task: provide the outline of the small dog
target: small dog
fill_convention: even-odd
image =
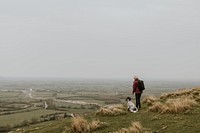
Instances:
[[[127,104],[127,108],[130,112],[135,113],[139,110],[138,109],[132,101],[131,103],[131,98],[129,97],[126,98]]]

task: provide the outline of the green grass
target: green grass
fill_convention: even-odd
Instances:
[[[129,127],[132,122],[134,122],[139,121],[143,127],[149,129],[154,132],[169,133],[193,133],[200,132],[200,124],[199,120],[200,116],[200,108],[199,106],[196,108],[185,113],[177,114],[176,115],[168,114],[163,115],[156,113],[146,111],[148,107],[144,104],[143,107],[139,112],[135,113],[130,113],[124,114],[126,115],[108,117],[96,116],[92,114],[84,117],[90,121],[93,119],[99,119],[100,121],[108,123],[109,125],[110,126],[106,127],[93,132],[96,133],[103,133],[116,131],[122,128],[126,128]],[[57,133],[62,132],[66,129],[69,131],[71,128],[71,120],[72,119],[68,118],[63,120],[52,121],[48,123],[43,123],[35,125],[31,125],[30,127],[25,127],[26,132],[41,133],[47,132],[48,133]],[[35,127],[41,127],[40,131]]]
[[[31,125],[31,129],[30,127],[28,127],[20,128],[22,129],[18,132],[21,133],[21,131],[24,131],[24,133],[31,133],[29,132],[34,133],[61,133],[65,130],[66,130],[67,125],[70,125],[71,123],[71,119],[69,119],[71,118],[65,119],[54,121],[45,122],[38,124]],[[68,130],[70,130],[69,127]]]
[[[82,115],[83,117],[89,121],[96,119],[100,120],[101,122],[105,122],[109,125],[92,132],[97,133],[105,133],[117,131],[123,128],[128,128],[131,124],[133,122],[140,122],[142,126],[143,127],[148,130],[150,130],[154,133],[159,133],[157,132],[164,133],[195,133],[200,132],[200,120],[199,122],[200,114],[200,100],[197,99],[198,105],[181,113],[171,114],[162,114],[155,112],[150,112],[148,108],[150,107],[146,104],[142,104],[142,108],[137,113],[133,113],[127,112],[126,114],[117,116],[96,116],[94,112],[92,113],[87,113],[86,115]],[[69,132],[71,131],[71,118],[61,120],[51,121],[50,124],[41,123],[36,125],[32,125],[23,129],[27,132],[42,133],[48,132],[51,133],[55,132],[55,133],[64,131]],[[199,93],[194,96],[196,96],[200,97]]]
[[[127,115],[121,116],[111,117],[113,118],[107,117],[100,117],[98,118],[102,121],[108,122],[110,124],[109,129],[104,129],[100,131],[97,132],[101,133],[100,132],[114,131],[121,128],[126,127],[132,122],[137,121],[141,122],[142,126],[146,128],[148,128],[155,132],[160,130],[164,127],[166,126],[168,127],[161,132],[170,132],[168,133],[174,132],[178,133],[177,132],[181,133],[183,132],[188,133],[192,131],[193,133],[199,131],[200,131],[200,122],[198,122],[200,117],[200,109],[199,107],[196,109],[191,111],[187,114],[169,115],[162,115],[155,113],[150,112],[146,112],[146,108],[141,110],[137,113],[128,113]]]
[[[168,133],[193,133],[200,132],[200,120],[199,122],[200,114],[200,103],[197,104],[199,105],[194,108],[183,113],[173,114],[161,114],[154,112],[149,112],[147,104],[142,104],[142,109],[136,113],[132,113],[128,112],[126,114],[119,116],[109,116],[111,117],[105,116],[95,116],[93,110],[85,108],[86,109],[81,109],[76,105],[78,108],[66,108],[66,113],[72,113],[79,114],[85,118],[90,121],[93,119],[98,119],[102,122],[106,122],[109,126],[94,131],[94,133],[106,133],[116,131],[120,129],[129,127],[131,123],[139,121],[143,127],[149,129],[153,132]],[[70,131],[71,127],[71,118],[65,118],[67,119],[45,122],[31,125],[28,127],[24,127],[20,129],[25,131],[23,132],[44,133],[59,133],[65,131],[65,130]],[[0,127],[2,123],[4,125],[8,124],[12,124],[20,122],[24,120],[31,120],[31,118],[39,118],[41,115],[54,113],[59,111],[51,110],[46,110],[42,109],[36,111],[26,112],[0,116]],[[81,100],[90,101],[90,102],[95,101],[95,102],[100,101],[102,102],[109,97],[108,101],[114,100],[120,96],[112,96],[102,95],[96,97],[92,96],[80,95]],[[68,106],[71,104],[61,103],[56,103],[57,106]],[[51,96],[49,92],[45,93],[45,92],[40,95]],[[74,97],[74,101],[78,99],[78,97]],[[125,105],[123,97],[121,100]],[[120,98],[125,96],[121,94]],[[64,92],[62,96],[66,95]],[[75,106],[70,106],[73,107]]]
[[[33,118],[38,118],[42,115],[49,114],[57,112],[58,112],[60,111],[50,110],[41,109],[37,110],[28,112],[17,113],[8,115],[1,115],[0,118],[0,126],[4,126],[8,124],[11,125],[18,124],[25,120],[31,121],[30,120]]]
[[[46,92],[48,91],[41,92],[37,91],[32,93],[33,97],[39,97],[52,98],[53,97],[53,93],[51,92]]]
[[[9,98],[16,97],[22,93],[20,92],[16,92],[12,91],[8,92],[10,91],[4,91],[6,92],[1,91],[0,94],[0,98]]]

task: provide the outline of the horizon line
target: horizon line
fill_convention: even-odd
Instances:
[[[52,79],[59,80],[57,79],[64,80],[66,79],[71,80],[131,80],[134,78],[130,77],[131,78],[125,77],[127,78],[123,77],[122,78],[120,77],[55,77],[39,76],[35,77],[37,76],[0,76],[0,79],[25,79],[23,80],[27,79],[31,79],[29,80],[34,79],[32,80],[37,79],[42,79],[40,80],[44,79],[42,80],[47,79],[47,80],[50,79],[48,80]],[[173,78],[169,79],[170,78],[152,78],[154,77],[150,78],[149,77],[147,78],[141,78],[142,80],[151,81],[189,81],[200,82],[200,80],[198,79],[182,79],[178,78],[180,79],[176,78],[178,79]]]

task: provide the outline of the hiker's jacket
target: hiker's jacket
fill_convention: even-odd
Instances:
[[[136,79],[133,83],[133,95],[134,93],[138,94],[143,93],[139,90],[138,83],[138,79]]]

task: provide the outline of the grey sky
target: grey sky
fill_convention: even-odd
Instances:
[[[0,76],[11,77],[40,77],[95,78],[131,78],[136,74],[145,79],[181,79],[200,80],[200,22],[200,0],[155,0],[151,1],[147,0],[89,0],[34,0],[30,1],[26,0],[0,0]]]

